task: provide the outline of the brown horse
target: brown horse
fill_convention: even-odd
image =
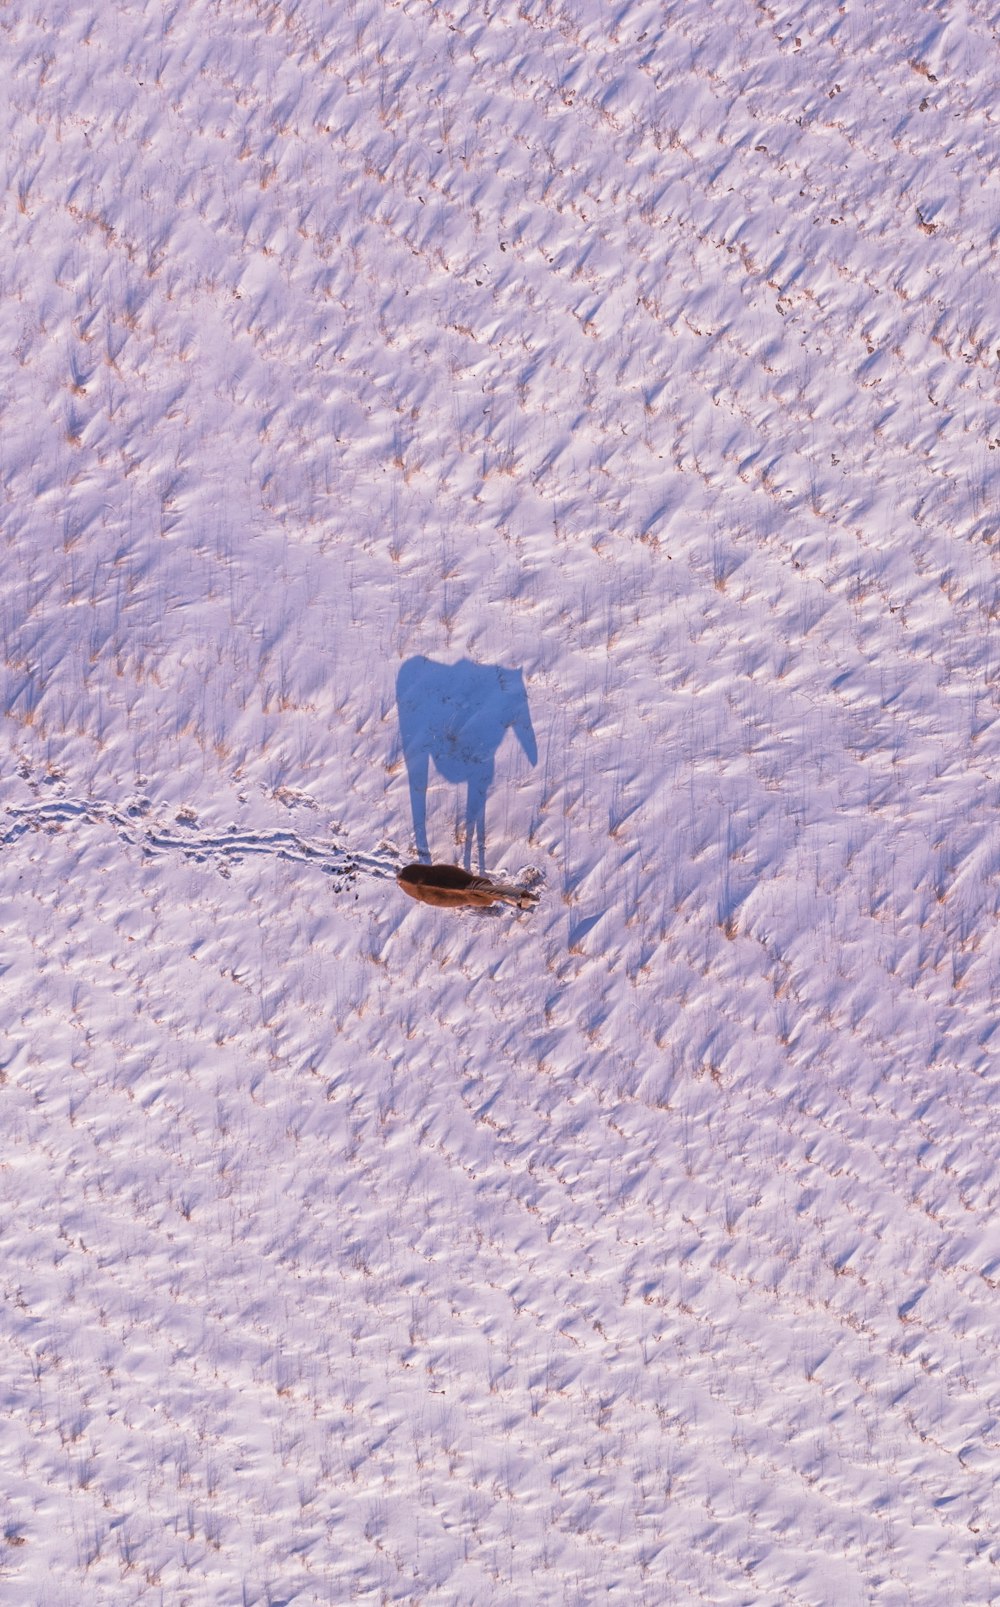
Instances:
[[[413,863],[398,871],[397,882],[403,891],[416,900],[441,908],[489,908],[499,902],[523,909],[530,908],[538,899],[528,889],[495,882],[484,876],[478,876],[456,866]]]

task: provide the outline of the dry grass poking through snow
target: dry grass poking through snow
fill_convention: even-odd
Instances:
[[[996,996],[1000,985],[997,742],[997,39],[985,8],[477,4],[185,4],[51,12],[14,0],[0,14],[6,166],[0,341],[3,1023],[0,1600],[20,1604],[580,1603],[944,1607],[1000,1601]],[[411,655],[523,670],[539,763],[505,742],[487,807],[488,869],[504,878],[536,864],[547,888],[538,910],[496,918],[414,909],[391,883],[414,844],[393,685]],[[465,797],[438,778],[429,789],[431,849],[457,861]]]

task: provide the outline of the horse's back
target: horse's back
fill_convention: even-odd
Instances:
[[[436,907],[450,908],[461,907],[490,907],[496,900],[496,894],[490,882],[457,866],[414,863],[405,867],[398,873],[397,882],[401,889],[414,899]]]

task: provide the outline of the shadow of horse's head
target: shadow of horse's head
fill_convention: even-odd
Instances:
[[[496,755],[508,731],[513,731],[530,764],[537,763],[537,748],[522,671],[498,665],[481,665],[465,659],[451,666],[417,656],[404,662],[397,677],[397,703],[403,751],[408,773],[418,856],[424,861],[430,857],[427,836],[427,793],[429,760],[445,781],[466,786],[465,865],[471,864],[472,836],[475,831],[480,871],[485,869],[485,815],[487,795],[494,777]]]

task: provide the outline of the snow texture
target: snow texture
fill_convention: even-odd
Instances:
[[[0,1602],[6,1607],[293,1607],[429,1602],[445,1607],[956,1607],[1000,1602],[1000,1282],[998,693],[1000,38],[991,7],[962,0],[844,0],[843,5],[515,0],[127,0],[97,8],[9,0],[0,10],[3,227],[0,310],[1,708]],[[510,879],[538,872],[537,908],[454,913],[413,905],[392,882],[397,866],[425,854]]]

